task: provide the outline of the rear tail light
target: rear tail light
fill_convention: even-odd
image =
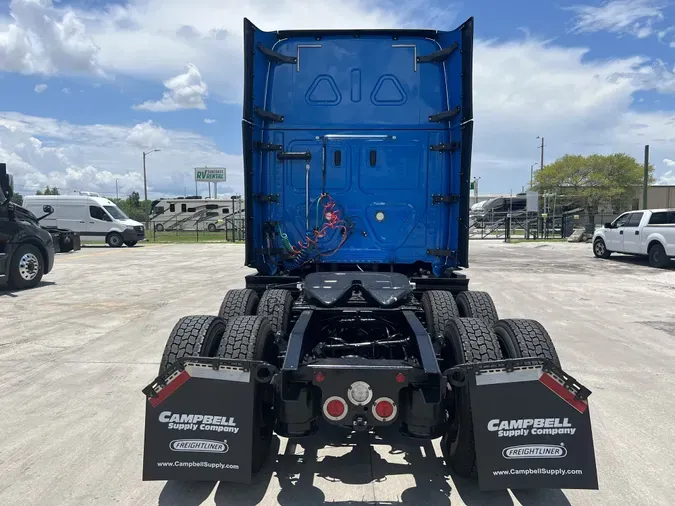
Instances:
[[[342,420],[346,416],[347,412],[347,405],[345,400],[337,396],[333,396],[326,399],[323,405],[323,411],[326,418],[333,421],[337,421]]]
[[[396,405],[392,399],[386,397],[382,397],[375,400],[372,408],[373,416],[378,420],[382,422],[386,422],[390,421],[395,418],[397,413],[397,409]]]

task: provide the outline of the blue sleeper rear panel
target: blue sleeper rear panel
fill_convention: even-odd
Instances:
[[[298,266],[278,251],[285,249],[282,233],[295,247],[324,223],[323,207],[331,198],[348,234],[344,240],[343,229],[329,229],[306,257],[324,263],[430,264],[436,276],[464,262],[464,208],[467,204],[471,139],[471,88],[465,72],[470,69],[472,20],[453,32],[262,32],[245,20],[246,82],[243,129],[248,221],[247,264],[268,275]],[[424,64],[417,59],[454,46],[446,60]],[[430,117],[446,111],[456,111],[448,120],[430,121]],[[453,151],[431,147],[456,143]],[[321,257],[316,251],[332,254]]]

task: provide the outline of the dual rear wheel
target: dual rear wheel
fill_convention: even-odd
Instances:
[[[283,334],[287,333],[293,300],[290,292],[283,290],[267,290],[260,299],[255,291],[248,289],[236,289],[227,292],[221,305],[218,316],[189,316],[181,318],[174,327],[166,344],[159,370],[160,374],[164,373],[171,365],[182,358],[191,356],[214,357],[242,360],[264,361],[274,366],[279,366],[278,351],[275,334],[279,332]],[[252,471],[257,472],[264,465],[270,450],[274,425],[273,390],[269,384],[256,383],[256,410],[254,414],[253,425]]]
[[[421,302],[425,315],[426,325],[444,369],[465,363],[487,362],[509,358],[545,358],[560,366],[557,353],[549,335],[538,321],[521,319],[499,319],[494,303],[487,292],[462,292],[454,299],[450,292],[430,291],[423,294]],[[455,388],[449,398],[447,430],[441,441],[441,446],[445,460],[458,475],[468,477],[476,473],[476,456],[470,404],[466,388]]]

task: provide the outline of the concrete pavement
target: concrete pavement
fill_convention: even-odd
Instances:
[[[590,401],[600,483],[600,491],[544,491],[480,493],[472,482],[451,478],[441,459],[437,442],[423,444],[397,439],[393,445],[363,434],[330,447],[323,444],[340,440],[331,434],[319,440],[278,440],[278,455],[252,486],[205,483],[183,484],[141,481],[144,399],[140,390],[154,377],[166,338],[177,318],[190,314],[215,314],[226,289],[244,286],[242,245],[210,244],[155,245],[131,249],[87,248],[73,254],[57,255],[55,268],[38,288],[21,292],[0,292],[0,505],[118,504],[284,504],[450,504],[671,504],[675,493],[675,404],[673,400],[675,352],[675,267],[659,271],[636,259],[595,260],[588,245],[539,243],[510,245],[494,241],[471,241],[471,288],[490,291],[502,317],[535,318],[545,325],[554,339],[564,368],[593,391]]]

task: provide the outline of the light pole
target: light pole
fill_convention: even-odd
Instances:
[[[474,203],[475,205],[478,201],[478,181],[482,178],[480,177],[474,177]]]
[[[537,139],[541,139],[541,145],[538,147],[541,149],[540,158],[540,169],[544,169],[544,145],[545,147],[544,141],[544,137],[537,136]]]
[[[535,165],[539,165],[540,164],[536,162],[532,164],[531,163],[530,178],[530,191],[532,190],[533,186],[533,168]]]
[[[115,179],[116,185],[116,198],[119,199],[119,194],[118,183],[118,179]]]
[[[149,220],[148,200],[147,189],[147,185],[146,162],[146,156],[154,152],[159,152],[159,149],[154,149],[147,152],[143,152],[143,166],[144,188],[144,207],[146,219],[146,229],[147,231]]]

